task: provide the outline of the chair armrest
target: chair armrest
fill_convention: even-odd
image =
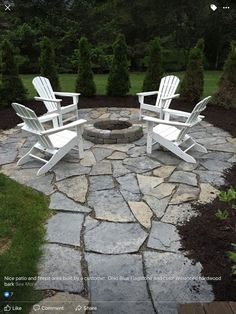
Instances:
[[[145,116],[144,115],[143,120],[150,122],[153,122],[157,124],[162,124],[166,125],[175,126],[184,127],[191,126],[191,124],[187,123],[178,122],[174,121],[164,120],[151,117]]]
[[[42,135],[48,135],[52,134],[57,133],[64,130],[81,125],[87,122],[87,120],[81,119],[78,120],[73,122],[72,122],[64,126],[58,127],[59,128],[54,128],[44,131],[41,132]]]
[[[68,92],[54,92],[55,95],[69,97],[77,96],[82,95],[80,93]]]
[[[155,95],[159,93],[159,91],[147,91],[149,92],[144,92],[136,93],[137,96],[148,96]]]
[[[176,98],[180,96],[180,94],[176,94],[174,95],[169,96],[165,97],[162,97],[162,100],[167,100]]]
[[[38,101],[43,101],[54,102],[59,103],[63,100],[61,99],[54,99],[44,98],[36,96],[33,98]]]

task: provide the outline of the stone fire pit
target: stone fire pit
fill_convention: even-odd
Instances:
[[[92,124],[88,124],[84,127],[84,131],[83,136],[85,139],[95,143],[103,144],[128,143],[135,141],[141,138],[143,134],[142,126],[137,124],[133,124],[129,121],[113,120],[101,120]]]

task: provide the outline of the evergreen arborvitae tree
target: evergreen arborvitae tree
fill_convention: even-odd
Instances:
[[[200,39],[197,43],[195,47],[190,50],[187,67],[181,86],[180,91],[181,98],[191,103],[195,103],[199,101],[203,93],[204,85],[204,40]]]
[[[143,91],[145,91],[158,90],[158,89],[163,72],[162,65],[162,49],[161,45],[160,40],[159,38],[154,38],[150,43],[149,48],[149,52],[147,68],[143,84]]]
[[[224,65],[223,73],[219,82],[218,88],[213,98],[213,102],[219,105],[226,106],[236,106],[236,47],[235,43],[232,43],[230,52],[229,53]]]
[[[19,75],[18,68],[15,58],[14,52],[14,48],[8,40],[4,40],[2,44],[2,81],[0,91],[0,106],[6,106],[11,104],[11,102],[20,102],[25,100],[27,92],[23,85]]]
[[[52,86],[55,91],[59,91],[60,90],[60,86],[55,59],[55,54],[54,49],[51,42],[49,38],[45,37],[44,37],[40,43],[40,56],[39,60],[40,68],[40,75],[41,75],[49,79]]]
[[[114,96],[125,96],[128,92],[130,88],[130,82],[128,68],[127,47],[125,39],[125,37],[123,34],[119,34],[114,44],[113,49],[114,54],[112,63],[108,78],[107,89],[107,95]]]
[[[95,95],[96,93],[96,87],[93,78],[93,74],[91,66],[90,52],[89,45],[87,38],[83,37],[80,39],[79,46],[79,57],[78,76],[76,82],[76,92],[80,92],[82,95],[90,97]]]

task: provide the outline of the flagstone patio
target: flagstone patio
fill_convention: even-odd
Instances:
[[[35,177],[39,163],[35,161],[30,162],[21,167],[16,167],[16,162],[31,146],[34,139],[26,137],[17,128],[0,132],[1,147],[0,156],[1,172],[13,179],[48,195],[50,199],[50,207],[54,213],[46,225],[47,234],[43,257],[39,266],[39,279],[36,284],[36,289],[59,291],[56,300],[66,305],[65,298],[76,306],[81,302],[97,308],[96,313],[150,313],[169,314],[176,313],[176,303],[213,301],[214,297],[211,286],[204,280],[200,280],[202,265],[198,263],[194,265],[181,251],[180,239],[176,226],[184,223],[192,216],[197,214],[191,209],[191,203],[210,201],[218,192],[217,187],[225,182],[221,174],[236,162],[236,139],[226,132],[204,121],[193,129],[191,135],[208,149],[208,154],[192,152],[193,156],[197,158],[197,164],[187,164],[166,151],[156,151],[149,157],[145,151],[146,137],[144,124],[144,136],[138,141],[127,144],[95,144],[84,140],[85,154],[83,160],[78,160],[77,154],[72,152],[56,165],[51,172],[41,177]],[[79,110],[80,117],[92,122],[98,119],[115,119],[130,120],[135,123],[140,123],[138,119],[139,113],[137,109],[100,108]],[[66,313],[75,313],[71,304]]]

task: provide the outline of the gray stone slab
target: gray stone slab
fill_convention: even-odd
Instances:
[[[228,143],[230,142],[223,144],[210,145],[207,147],[211,150],[223,152],[229,152],[236,153],[236,144],[232,143]]]
[[[213,171],[222,172],[227,169],[231,168],[232,164],[228,162],[217,160],[203,160],[205,161],[201,161],[201,165],[208,170]]]
[[[221,172],[215,171],[209,171],[195,170],[194,172],[199,175],[201,184],[202,183],[208,183],[213,185],[214,186],[219,186],[224,184],[225,182],[225,181]]]
[[[224,152],[220,152],[210,151],[206,154],[204,154],[199,158],[202,159],[210,159],[216,161],[214,162],[221,161],[228,161],[233,155],[233,153]]]
[[[147,247],[154,249],[165,251],[174,252],[178,252],[178,251],[181,247],[179,234],[175,226],[165,223],[157,221],[153,221],[152,224],[150,235],[148,240]]]
[[[137,157],[141,156],[146,155],[146,147],[144,146],[139,146],[137,147],[131,148],[128,152],[128,153],[130,156],[131,157]]]
[[[102,161],[104,159],[109,156],[113,153],[113,150],[111,149],[106,148],[102,148],[94,147],[92,150],[96,160],[98,162]]]
[[[95,191],[104,190],[113,189],[115,185],[114,186],[114,182],[112,176],[106,175],[100,175],[98,176],[90,176],[89,179],[90,187],[89,185],[89,190],[91,191]]]
[[[84,214],[75,213],[77,214],[71,213],[58,213],[50,218],[47,223],[46,227],[47,231],[46,239],[50,242],[55,243],[65,244],[77,246],[79,247],[80,245],[80,235],[83,222],[84,218]]]
[[[177,303],[212,302],[214,299],[214,295],[211,286],[204,280],[200,280],[202,268],[200,262],[193,265],[192,261],[180,254],[170,253],[166,253],[144,252],[144,261],[146,269],[146,273],[149,286],[156,310],[160,314],[177,314]]]
[[[129,158],[125,158],[127,159],[123,160],[123,164],[127,166],[127,168],[136,173],[141,173],[153,170],[161,165],[159,162],[152,159],[146,156],[141,156],[143,157]]]
[[[172,198],[170,202],[170,204],[179,204],[190,201],[194,201],[197,200],[200,192],[199,188],[183,184],[180,184],[177,189]]]
[[[87,217],[85,223],[85,231],[84,235],[85,247],[86,251],[89,251],[106,254],[115,254],[130,253],[137,252],[147,237],[147,233],[142,229],[138,223],[123,223],[103,222]]]
[[[90,175],[111,175],[112,173],[111,162],[107,161],[101,161],[103,162],[96,163],[92,168]]]
[[[112,314],[123,314],[130,313],[141,314],[146,313],[151,314],[155,313],[149,296],[147,290],[146,282],[143,278],[144,274],[143,275],[142,256],[133,254],[131,255],[124,254],[120,256],[118,255],[105,255],[88,253],[85,257],[87,261],[90,276],[99,279],[95,280],[90,280],[88,283],[89,292],[91,296],[91,300],[92,306],[97,306],[96,313],[101,314],[107,313]]]
[[[90,167],[85,167],[77,163],[67,163],[69,162],[60,161],[53,169],[56,175],[56,181],[62,180],[70,177],[80,175],[84,175],[89,173],[91,169]]]
[[[162,164],[167,165],[178,165],[181,161],[182,160],[176,157],[175,156],[175,155],[168,151],[156,150],[155,149],[152,153],[152,157],[156,159],[162,163]]]
[[[155,197],[159,199],[161,199],[171,195],[174,191],[176,187],[176,185],[172,183],[161,183],[161,184],[151,190],[146,194],[149,195],[150,195]]]
[[[155,214],[157,218],[161,218],[164,214],[170,199],[170,197],[166,197],[166,198],[159,199],[153,196],[147,195],[146,194],[143,198],[143,199],[149,206]]]
[[[140,193],[139,186],[137,182],[136,176],[133,174],[126,174],[128,175],[121,176],[116,179],[120,185],[120,188],[121,190],[125,190],[135,194]]]
[[[116,178],[120,176],[122,176],[131,172],[131,170],[127,169],[122,163],[122,161],[114,161],[112,162],[113,172],[113,176]]]
[[[0,165],[7,164],[14,162],[16,158],[18,153],[17,151],[17,147],[16,147],[15,143],[11,143],[13,144],[0,144]]]
[[[124,198],[126,202],[133,201],[139,201],[141,198],[141,194],[137,193],[139,194],[132,193],[126,190],[121,189],[120,192],[123,197]]]
[[[77,176],[72,178],[68,178],[64,180],[57,182],[56,184],[59,190],[60,191],[64,193],[75,201],[83,203],[86,201],[86,196],[88,188],[88,182],[87,178],[83,175],[81,176]]]
[[[180,183],[186,184],[188,185],[197,186],[197,177],[195,173],[193,173],[185,171],[174,171],[170,177],[169,180],[169,182]]]
[[[89,206],[93,207],[95,211],[96,218],[104,220],[119,222],[129,222],[136,221],[130,210],[119,191],[115,190],[107,190],[105,191],[100,191],[90,192],[88,198],[88,202]]]
[[[56,192],[52,194],[50,198],[50,203],[49,207],[50,209],[67,211],[78,212],[88,213],[92,211],[92,209],[88,207],[81,205],[77,203],[63,194],[58,192]]]
[[[168,206],[164,215],[161,220],[162,220],[162,222],[170,223],[176,225],[180,225],[184,224],[190,220],[193,217],[197,216],[197,212],[192,209],[191,207],[191,203],[182,203],[184,204],[176,205],[170,205]]]
[[[35,285],[36,290],[56,290],[68,292],[80,293],[83,289],[83,282],[82,278],[80,260],[81,262],[81,253],[77,250],[55,244],[48,244],[43,246],[43,256],[39,264],[39,269],[38,280]]]

